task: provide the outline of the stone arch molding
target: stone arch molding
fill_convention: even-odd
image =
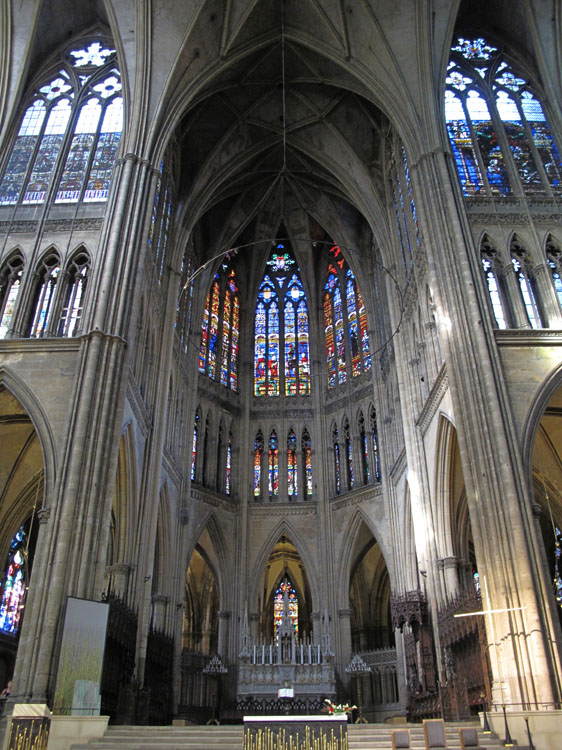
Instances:
[[[553,395],[562,385],[562,362],[552,370],[535,393],[528,410],[526,419],[523,426],[521,437],[521,453],[526,476],[527,484],[531,498],[533,496],[532,479],[532,462],[533,448],[537,429],[545,409]]]
[[[321,603],[318,598],[319,586],[319,571],[308,546],[294,526],[286,518],[276,524],[264,541],[249,572],[247,595],[246,599],[250,609],[256,606],[260,578],[266,563],[273,548],[282,535],[287,536],[295,547],[304,563],[306,577],[309,583],[312,602],[311,611],[319,611]]]
[[[45,470],[44,493],[45,498],[53,496],[57,464],[58,464],[55,437],[48,418],[40,402],[36,397],[34,393],[19,377],[12,369],[4,365],[0,367],[0,388],[4,387],[17,399],[26,410],[38,435],[42,450]]]
[[[349,603],[349,593],[351,569],[353,562],[352,557],[353,549],[360,526],[364,523],[380,547],[388,572],[392,591],[396,590],[396,584],[394,566],[389,562],[394,559],[390,549],[385,541],[390,536],[384,533],[377,523],[367,515],[363,508],[358,508],[348,523],[342,537],[346,540],[339,557],[341,561],[335,594],[340,607],[347,607]]]
[[[233,566],[230,563],[224,536],[214,514],[209,511],[197,526],[192,538],[185,564],[186,571],[198,541],[205,530],[207,531],[215,552],[218,564],[214,572],[217,578],[217,583],[219,591],[219,610],[229,610],[228,592],[231,590],[232,584],[231,578],[232,576],[231,570]]]

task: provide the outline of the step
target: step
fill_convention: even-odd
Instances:
[[[168,726],[116,726],[108,727],[103,737],[92,741],[86,744],[73,744],[70,750],[156,750],[160,748],[167,750],[221,750],[241,750],[243,746],[243,726],[216,726],[188,726],[184,727]]]
[[[159,750],[218,750],[243,750],[243,729],[242,725],[206,726],[109,726],[103,737],[84,744],[73,744],[70,750]],[[425,750],[425,744],[422,724],[399,725],[377,724],[349,724],[348,729],[348,750],[391,750],[392,745],[391,738],[393,729],[409,728],[410,732],[412,750]],[[503,744],[496,735],[484,735],[477,723],[461,723],[460,726],[473,726],[478,728],[481,747],[487,750],[503,750]],[[449,750],[460,750],[460,742],[457,724],[445,724],[446,743]]]
[[[411,750],[425,750],[425,744],[423,726],[419,724],[389,725],[364,724],[348,726],[348,750],[391,750],[392,744],[391,738],[393,729],[410,729]],[[481,748],[488,750],[503,750],[504,746],[500,739],[495,734],[484,734],[477,723],[471,722],[445,725],[445,736],[448,750],[460,750],[459,727],[477,727]]]

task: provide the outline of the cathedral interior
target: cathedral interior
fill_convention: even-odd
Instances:
[[[12,680],[10,702],[55,704],[69,600],[103,603],[108,616],[99,683],[100,709],[112,722],[166,724],[174,718],[205,722],[217,709],[233,721],[250,703],[275,703],[281,685],[292,684],[298,705],[319,707],[324,698],[359,701],[370,722],[398,716],[466,718],[504,704],[508,710],[553,711],[561,709],[562,530],[562,5],[554,0],[303,0],[91,0],[11,0],[0,8],[0,560],[0,687]]]

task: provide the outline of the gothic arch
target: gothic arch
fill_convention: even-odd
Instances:
[[[0,366],[0,388],[4,387],[19,401],[29,415],[31,420],[38,435],[42,450],[45,469],[45,497],[52,497],[56,475],[57,459],[55,439],[48,418],[34,392],[8,366]]]
[[[186,567],[187,567],[199,540],[206,530],[215,553],[217,560],[216,566],[211,566],[214,572],[219,590],[219,610],[228,610],[231,584],[232,567],[229,562],[224,535],[213,513],[209,512],[200,522],[191,538],[192,540],[189,547],[189,551],[186,560]]]
[[[535,393],[531,401],[521,433],[521,451],[526,474],[526,479],[530,491],[532,492],[531,478],[532,476],[532,457],[536,434],[542,416],[549,401],[562,384],[562,364],[559,364],[552,370]]]
[[[287,518],[278,522],[270,532],[263,542],[251,567],[248,582],[248,591],[247,599],[249,608],[257,606],[259,593],[258,588],[262,573],[272,550],[282,536],[286,536],[297,550],[304,564],[305,574],[310,586],[312,611],[319,611],[321,603],[319,599],[319,590],[317,585],[319,574],[313,555],[297,530],[293,526]]]
[[[343,537],[345,542],[341,549],[336,591],[340,601],[347,602],[349,595],[349,584],[354,562],[353,557],[355,542],[363,523],[381,549],[382,556],[385,561],[391,583],[392,590],[396,588],[395,576],[396,572],[388,561],[393,559],[391,552],[384,540],[388,537],[373,519],[369,517],[363,508],[357,508],[353,516],[346,525]]]

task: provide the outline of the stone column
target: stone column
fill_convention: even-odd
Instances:
[[[543,326],[555,329],[562,329],[562,313],[557,295],[554,289],[550,272],[546,264],[542,263],[534,267],[533,274],[537,287],[539,299],[537,300],[543,319]]]
[[[228,652],[228,634],[230,617],[231,615],[229,611],[218,611],[218,633],[217,652],[220,657],[224,660]]]
[[[520,329],[527,328],[531,328],[524,304],[521,295],[520,287],[518,283],[513,265],[510,263],[504,266],[502,273],[508,295],[511,315],[513,318],[513,327]]]

